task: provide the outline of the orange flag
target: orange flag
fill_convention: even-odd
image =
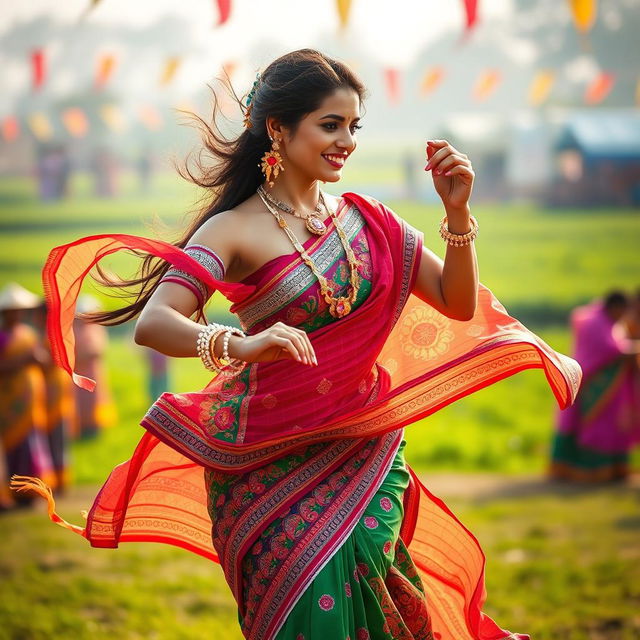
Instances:
[[[426,72],[421,83],[420,90],[421,95],[425,96],[436,90],[441,83],[444,76],[444,71],[442,67],[438,66],[430,69]]]
[[[152,131],[156,131],[162,128],[163,123],[161,115],[153,105],[144,105],[139,108],[138,113],[140,121],[144,124],[146,128]]]
[[[537,72],[530,86],[528,99],[530,104],[534,106],[537,106],[545,102],[548,97],[553,85],[555,81],[555,73],[550,70],[542,70]]]
[[[6,116],[2,121],[1,127],[2,135],[6,142],[12,142],[18,138],[20,133],[19,123],[16,117],[12,116]]]
[[[615,74],[607,72],[601,72],[587,87],[584,98],[586,103],[592,105],[600,103],[605,99],[612,89],[616,79]]]
[[[77,107],[71,107],[62,112],[62,120],[69,133],[74,137],[79,138],[83,137],[88,133],[89,125],[87,118],[83,110]]]
[[[177,71],[181,63],[181,59],[178,57],[170,57],[166,61],[160,81],[161,86],[166,86],[170,84],[174,78]]]
[[[33,88],[37,90],[43,86],[45,79],[45,57],[43,49],[37,49],[32,51],[31,55],[33,79]]]
[[[473,98],[477,101],[482,101],[487,99],[496,89],[501,80],[501,71],[494,69],[490,69],[481,73],[473,89]]]
[[[400,100],[401,95],[400,82],[400,71],[396,68],[387,68],[384,70],[385,80],[389,102],[393,105],[397,104]]]
[[[96,88],[102,89],[105,86],[112,75],[115,68],[116,59],[114,55],[110,54],[105,54],[100,57],[97,67],[95,83]]]
[[[223,25],[229,18],[231,11],[231,0],[217,0],[218,10],[219,14],[219,18],[217,26]]]
[[[348,24],[351,6],[352,3],[351,0],[336,0],[336,6],[338,14],[341,29],[346,29]]]
[[[571,10],[576,28],[580,33],[587,33],[592,27],[595,22],[597,10],[597,4],[596,0],[569,0]]]
[[[28,123],[31,130],[36,138],[41,141],[45,141],[50,140],[53,136],[53,128],[49,119],[43,112],[34,112],[28,118]]]

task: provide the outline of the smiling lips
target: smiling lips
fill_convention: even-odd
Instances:
[[[344,164],[348,155],[326,154],[322,154],[325,159],[335,168],[341,168]]]

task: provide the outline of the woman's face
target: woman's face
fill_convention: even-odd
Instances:
[[[357,93],[349,88],[340,88],[326,98],[318,109],[306,115],[300,122],[293,136],[284,126],[282,130],[284,135],[280,149],[286,171],[290,167],[308,178],[329,182],[337,182],[341,177],[342,168],[348,157],[356,148],[356,133],[359,128],[360,112],[360,103]]]

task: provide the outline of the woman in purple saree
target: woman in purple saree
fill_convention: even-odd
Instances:
[[[301,50],[275,60],[253,86],[245,116],[246,130],[231,147],[208,128],[208,146],[223,162],[198,182],[220,189],[210,209],[177,245],[121,234],[94,236],[52,250],[44,272],[50,315],[49,333],[58,362],[86,389],[93,382],[73,372],[73,309],[83,278],[102,257],[124,248],[146,255],[138,299],[127,308],[93,317],[104,322],[123,321],[141,312],[135,340],[173,356],[196,356],[196,338],[204,336],[202,325],[189,320],[216,289],[229,299],[245,335],[225,335],[201,354],[206,365],[227,350],[231,360],[201,392],[161,395],[141,421],[146,430],[131,460],[115,468],[91,507],[84,529],[61,521],[50,502],[51,519],[83,536],[95,547],[114,547],[125,541],[158,541],[177,545],[219,562],[236,601],[243,635],[250,640],[384,639],[497,640],[528,637],[503,630],[484,613],[484,557],[477,541],[438,498],[429,493],[404,461],[404,427],[473,391],[527,368],[542,368],[561,407],[573,401],[581,375],[576,363],[555,351],[510,316],[486,288],[478,284],[473,239],[475,232],[467,204],[474,176],[468,159],[444,141],[431,141],[426,152],[449,219],[441,232],[448,244],[444,264],[423,246],[422,234],[375,199],[349,192],[336,199],[319,191],[318,181],[339,181],[342,164],[353,150],[363,87],[347,67],[315,51]],[[262,155],[266,196],[254,194],[264,177],[254,167]],[[35,481],[22,486],[46,492]]]

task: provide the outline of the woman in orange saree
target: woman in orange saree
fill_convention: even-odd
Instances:
[[[557,353],[508,314],[487,288],[480,286],[474,313],[462,321],[444,315],[415,295],[425,261],[422,234],[375,199],[347,191],[338,199],[336,210],[323,221],[324,233],[306,239],[300,251],[276,256],[242,278],[229,278],[234,263],[197,236],[181,247],[155,240],[120,234],[93,236],[52,250],[44,270],[45,287],[51,310],[49,332],[56,358],[80,386],[91,388],[93,382],[73,372],[73,309],[83,278],[103,256],[125,249],[162,258],[165,291],[174,302],[183,288],[202,303],[216,290],[225,295],[247,336],[234,344],[247,345],[294,326],[304,332],[312,351],[300,350],[318,361],[315,367],[293,358],[248,358],[243,370],[226,367],[199,393],[163,394],[141,420],[146,432],[130,460],[114,469],[91,507],[84,529],[62,521],[49,503],[51,519],[85,537],[93,546],[112,548],[125,541],[156,541],[176,545],[219,562],[236,601],[243,636],[252,640],[313,640],[320,637],[425,640],[495,640],[528,637],[509,633],[484,614],[484,556],[478,542],[441,501],[427,490],[403,459],[404,427],[491,383],[527,368],[542,368],[561,407],[575,397],[580,373],[574,361]],[[354,292],[350,252],[354,254],[359,286],[348,313],[340,313],[321,293],[321,283],[310,265],[335,286],[334,298]],[[336,62],[305,51],[276,62],[283,68],[302,57],[309,73],[328,63],[335,72],[346,73]],[[261,91],[272,87],[268,68]],[[249,117],[258,118],[260,100]]]

